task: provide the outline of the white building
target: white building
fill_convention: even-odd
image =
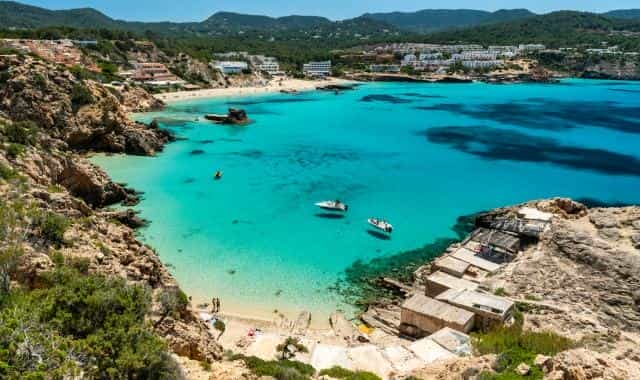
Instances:
[[[320,77],[329,76],[331,73],[331,68],[332,66],[331,61],[313,61],[303,65],[303,72],[305,75],[312,76]]]
[[[266,72],[271,75],[277,75],[282,74],[279,64],[276,58],[272,57],[268,57],[263,55],[253,55],[249,57],[252,64],[255,69],[262,72]]]
[[[236,74],[248,69],[248,63],[241,61],[212,61],[212,67],[218,70],[224,74]]]
[[[391,64],[373,64],[369,66],[369,70],[372,72],[377,73],[399,73],[400,71],[400,67],[399,65]]]
[[[442,59],[443,56],[442,53],[421,53],[419,56],[419,60],[422,61],[429,61]]]
[[[465,60],[460,63],[465,67],[471,69],[488,69],[498,67],[503,65],[505,61],[499,60]]]
[[[465,52],[458,54],[453,54],[451,58],[455,61],[474,61],[478,60],[491,61],[496,60],[497,57],[495,53],[491,53],[484,51],[468,51],[470,52]]]
[[[541,51],[546,49],[545,45],[541,44],[520,44],[518,48],[518,49],[520,53],[525,53]]]
[[[418,61],[417,56],[414,54],[408,54],[404,56],[402,62],[401,61],[401,66],[410,66],[414,63]]]

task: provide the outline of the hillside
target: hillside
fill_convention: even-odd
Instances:
[[[119,23],[98,11],[90,8],[84,8],[60,11],[54,11],[9,1],[4,1],[0,3],[0,18],[3,26],[23,28],[31,28],[58,25],[72,26],[80,28],[97,26],[107,28],[114,28],[119,26]]]
[[[592,46],[605,42],[616,44],[629,49],[639,49],[640,45],[636,38],[627,38],[611,32],[619,31],[640,32],[640,21],[633,20],[616,19],[597,14],[571,11],[560,11],[516,21],[480,26],[463,30],[436,33],[424,38],[430,42],[447,42],[462,41],[470,43],[495,44],[508,44],[529,43],[533,42],[542,43],[550,47],[564,47],[585,44]]]
[[[520,19],[535,16],[535,14],[525,9],[501,10],[493,12],[465,9],[452,10],[440,9],[426,9],[415,12],[370,13],[363,16],[372,19],[387,23],[406,31],[422,33],[477,26],[479,25],[496,23]]]
[[[314,35],[325,37],[335,37],[337,33],[341,37],[358,35],[373,37],[385,35],[396,29],[382,22],[366,18],[358,18],[334,22],[322,17],[293,15],[279,18],[257,15],[249,15],[227,12],[218,12],[201,22],[176,23],[168,22],[132,22],[113,19],[93,9],[89,8],[54,11],[10,1],[0,1],[0,23],[3,27],[18,28],[38,28],[64,26],[64,27],[121,30],[142,34],[150,32],[159,36],[174,37],[186,37],[216,35],[223,36],[260,36],[264,38],[288,39],[307,38]]]
[[[609,17],[623,19],[640,19],[640,9],[626,9],[624,10],[616,10],[607,12],[602,15]]]

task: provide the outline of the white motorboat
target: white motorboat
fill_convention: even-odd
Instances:
[[[336,201],[324,201],[316,203],[315,205],[323,209],[333,211],[339,211],[346,212],[348,209],[348,205],[347,205],[342,202],[338,200],[334,200]]]
[[[374,218],[368,218],[368,223],[374,227],[387,233],[391,233],[393,230],[393,226],[385,220],[384,219]]]

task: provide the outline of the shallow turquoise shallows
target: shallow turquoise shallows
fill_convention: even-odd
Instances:
[[[286,314],[309,309],[320,322],[334,309],[349,309],[329,288],[357,258],[365,260],[420,247],[436,238],[455,236],[450,227],[460,215],[537,198],[565,196],[603,202],[640,203],[640,85],[628,82],[568,80],[556,85],[530,84],[514,85],[458,84],[368,84],[340,95],[319,92],[294,95],[275,94],[241,98],[196,100],[172,104],[161,112],[135,116],[145,123],[155,119],[184,139],[171,144],[157,157],[96,156],[93,160],[115,179],[145,193],[138,209],[152,224],[141,232],[143,240],[155,248],[186,291],[198,301],[221,297],[223,311],[268,318],[276,309]],[[224,113],[229,106],[246,109],[253,123],[245,127],[219,126],[201,118],[208,113]],[[315,202],[336,199],[344,200],[351,207],[344,218],[334,218],[314,206]],[[385,217],[396,227],[389,241],[369,230],[366,221],[369,216]],[[223,180],[213,181],[216,169],[224,172]]]

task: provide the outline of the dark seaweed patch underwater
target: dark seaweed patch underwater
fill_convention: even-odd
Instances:
[[[364,96],[359,100],[362,102],[381,102],[393,104],[399,104],[410,103],[414,100],[406,99],[397,96],[382,94],[372,94]]]
[[[419,106],[415,109],[431,111],[443,111],[462,115],[478,119],[493,121],[531,129],[552,130],[562,130],[580,127],[587,125],[624,132],[640,134],[640,106],[622,106],[612,101],[595,102],[585,101],[562,101],[537,98],[530,98],[525,101],[517,102],[471,105],[443,103],[430,106]]]
[[[611,175],[629,175],[640,176],[640,160],[632,156],[613,152],[605,150],[562,145],[553,139],[535,136],[513,131],[483,126],[445,126],[431,128],[418,133],[418,134],[426,137],[432,143],[448,145],[457,150],[480,157],[493,160],[504,160],[526,162],[544,162],[577,169],[588,170]]]

